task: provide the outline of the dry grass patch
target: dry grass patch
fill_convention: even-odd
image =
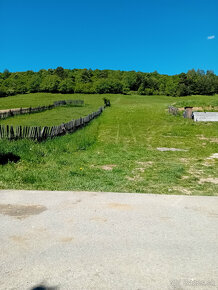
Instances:
[[[118,165],[113,164],[109,164],[107,165],[103,165],[99,167],[102,169],[108,171],[112,171],[113,169],[114,168]]]
[[[140,161],[136,161],[137,164],[141,165],[146,168],[147,167],[151,166],[152,164],[153,166],[153,162],[151,161],[144,162]]]
[[[89,167],[93,168],[97,168],[107,171],[112,171],[113,169],[114,168],[118,165],[114,164],[108,164],[106,165],[98,165],[100,166],[92,165]]]
[[[210,142],[211,143],[218,143],[218,138],[214,137],[212,137],[208,138],[203,135],[197,135],[198,139],[201,140],[205,140]]]
[[[150,161],[142,162],[144,161],[136,161],[137,164],[141,166],[140,167],[136,167],[136,168],[132,170],[132,174],[134,175],[133,177],[127,176],[125,177],[130,181],[142,181],[143,179],[140,175],[140,173],[144,173],[146,170],[148,168],[152,166],[154,162]]]
[[[218,178],[202,178],[199,180],[199,184],[202,184],[206,182],[216,184],[218,184]]]
[[[179,161],[185,164],[189,164],[194,161],[192,160],[194,159],[186,158],[180,158]]]
[[[185,175],[184,176],[183,175],[181,179],[183,179],[184,180],[189,178],[189,176]]]
[[[216,106],[206,106],[202,107],[198,106],[199,107],[193,107],[192,110],[195,111],[203,111],[208,110],[206,111],[211,111],[216,110],[214,111],[218,110],[218,107]],[[184,107],[181,107],[177,109],[180,111],[184,111]]]
[[[179,187],[173,187],[172,190],[177,192],[180,193],[187,195],[191,195],[193,193],[191,191],[183,187],[177,186]]]
[[[207,158],[207,160],[211,160],[218,159],[218,153],[213,153],[212,155]]]
[[[144,179],[138,175],[137,175],[133,177],[127,176],[126,175],[126,179],[130,180],[128,181],[133,181],[138,182],[136,181],[141,181]]]

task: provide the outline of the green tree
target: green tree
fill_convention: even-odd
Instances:
[[[123,84],[119,81],[118,81],[111,79],[106,79],[104,80],[99,80],[96,84],[96,92],[100,94],[108,93],[112,93],[114,94],[118,93],[122,93],[123,88]]]
[[[59,84],[58,89],[59,92],[64,93],[74,93],[75,84],[74,83],[72,80],[73,79],[66,79],[62,80]]]
[[[75,89],[75,93],[83,93],[87,94],[92,93],[96,93],[95,86],[94,88],[93,83],[89,82],[90,83],[76,83]]]
[[[64,71],[63,67],[57,67],[54,72],[59,78],[64,79],[65,75],[65,69]]]
[[[40,91],[49,92],[58,92],[58,89],[60,81],[59,77],[55,75],[47,75],[42,81],[40,85]]]
[[[11,74],[8,69],[5,69],[3,73],[3,78],[5,79],[9,78]]]

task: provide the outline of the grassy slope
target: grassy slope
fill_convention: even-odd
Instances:
[[[218,170],[217,161],[205,159],[212,154],[218,152],[218,123],[195,123],[191,120],[187,120],[179,116],[175,117],[167,114],[166,109],[168,105],[177,102],[187,102],[196,101],[196,97],[176,98],[161,96],[132,96],[114,95],[110,96],[112,107],[106,109],[102,116],[95,120],[85,128],[73,134],[47,141],[40,144],[25,140],[13,142],[0,141],[1,152],[13,152],[21,156],[21,163],[0,166],[0,188],[46,189],[57,190],[84,190],[107,191],[183,194],[218,195],[218,185],[211,183],[199,183],[201,178],[217,177]],[[102,104],[102,95],[61,95],[55,95],[56,99],[82,99],[93,108]],[[159,152],[156,147],[172,147],[188,149],[188,152]],[[21,101],[16,100],[16,106],[40,105],[35,103],[29,104],[28,95],[24,95]],[[208,104],[217,100],[217,96],[212,97],[199,97],[199,102],[204,102],[205,98]],[[10,104],[10,98],[0,99],[0,108],[7,108],[6,99]],[[48,104],[53,101],[51,94],[43,94],[44,101],[49,96]],[[117,165],[111,170],[106,170],[101,167],[105,165]],[[32,93],[29,98],[34,99]]]
[[[22,108],[29,107],[33,107],[46,105],[53,104],[54,101],[63,100],[67,100],[80,99],[84,100],[85,95],[77,94],[62,94],[42,93],[37,93],[33,94],[27,94],[12,96],[0,99],[0,110],[4,109],[17,108],[24,107]],[[92,96],[90,100],[91,103],[93,99],[93,96],[95,100],[96,99],[94,94],[90,96]],[[97,96],[99,97],[99,95],[96,95]]]
[[[96,111],[99,107],[103,105],[102,96],[96,95],[90,95],[86,102],[85,107],[74,107],[69,105],[67,106],[56,107],[55,109],[44,111],[45,112],[17,116],[3,120],[0,120],[0,124],[5,125],[7,124],[15,126],[18,124],[24,126],[46,126],[59,125],[62,123],[69,122],[70,120],[85,116],[92,112]],[[76,95],[65,94],[67,95],[59,94],[52,94],[36,93],[38,94],[19,95],[8,98],[4,98],[0,99],[0,110],[12,108],[27,107],[33,107],[46,105],[51,104],[56,100],[79,99],[83,99],[85,98],[81,95],[74,94]]]

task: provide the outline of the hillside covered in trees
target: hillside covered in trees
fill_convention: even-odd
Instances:
[[[174,76],[162,75],[156,72],[148,73],[129,71],[101,70],[81,69],[64,69],[60,66],[55,69],[41,70],[38,72],[29,71],[12,73],[7,70],[0,74],[0,97],[5,97],[11,95],[37,92],[68,93],[96,93],[100,94],[107,93],[120,93],[127,94],[132,91],[134,91],[142,95],[162,95],[175,96],[200,95],[210,95],[218,93],[218,76],[211,71],[204,72],[203,70],[191,70],[186,73],[182,73]]]

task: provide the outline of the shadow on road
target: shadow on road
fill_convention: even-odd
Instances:
[[[44,285],[39,285],[37,286],[36,286],[30,289],[31,290],[57,290],[60,288],[58,287],[48,287]]]

